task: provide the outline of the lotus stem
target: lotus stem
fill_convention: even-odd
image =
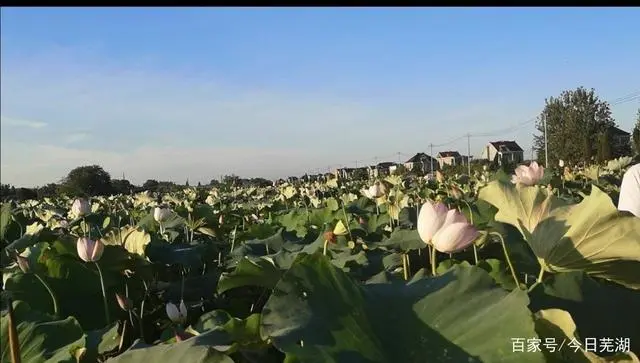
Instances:
[[[437,275],[436,270],[436,255],[437,251],[434,246],[433,248],[430,249],[431,259],[430,261],[431,265],[432,275],[435,276]]]
[[[474,224],[473,213],[473,212],[470,205],[466,200],[462,200],[462,202],[466,204],[468,208],[470,217],[470,224],[472,225]],[[475,243],[473,243],[473,248],[475,264],[477,265],[479,260],[478,257],[477,247]]]
[[[9,327],[8,336],[11,360],[12,363],[20,363],[21,361],[19,338],[16,326],[13,308],[13,302],[11,298],[7,298],[8,306],[7,308],[8,312],[8,322]]]
[[[404,280],[406,281],[409,279],[408,262],[408,257],[406,253],[403,253],[402,257],[403,265]]]
[[[536,282],[529,287],[527,291],[527,292],[531,292],[534,288],[542,282],[542,280],[544,273],[544,269],[541,265],[540,269]]]
[[[57,299],[53,291],[43,278],[36,273],[33,273],[36,277],[42,284],[48,292],[51,297],[53,305],[54,314],[57,318],[59,315],[59,311]]]
[[[110,316],[109,312],[107,299],[106,294],[106,290],[105,288],[103,275],[101,269],[97,261],[93,263],[97,266],[96,267],[99,275],[101,286],[102,291],[104,308],[105,314],[106,324],[108,325],[110,322]]]
[[[513,278],[517,288],[520,288],[520,285],[517,276],[516,272],[510,259],[506,246],[506,244],[502,235],[496,232],[491,232],[492,235],[497,235],[500,239],[504,254]]]
[[[342,206],[342,210],[345,220],[345,225],[349,234],[350,241],[351,240],[353,240],[352,233],[351,235],[351,230],[349,224],[349,219],[348,219],[345,206],[343,201]]]

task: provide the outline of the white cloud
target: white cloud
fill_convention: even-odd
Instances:
[[[4,127],[11,126],[20,127],[24,127],[34,129],[38,129],[46,127],[47,123],[39,121],[35,121],[20,119],[12,118],[4,116],[0,116],[0,125]]]
[[[86,139],[90,138],[90,134],[82,132],[76,132],[78,133],[73,133],[67,136],[66,135],[65,141],[68,143],[76,143],[81,141],[85,141]]]

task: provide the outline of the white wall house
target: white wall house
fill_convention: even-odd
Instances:
[[[521,163],[524,159],[524,150],[514,141],[496,141],[490,142],[483,148],[481,155],[481,159],[487,160],[492,162],[496,162],[500,165],[507,163]]]

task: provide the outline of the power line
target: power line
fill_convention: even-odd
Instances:
[[[429,144],[431,150],[431,154],[433,154],[433,147],[440,147],[449,145],[466,138],[468,142],[470,137],[487,137],[496,136],[510,132],[516,131],[526,127],[538,120],[539,114],[538,114],[526,120],[509,127],[491,132],[473,133],[469,133],[452,139],[446,142],[439,144]],[[612,106],[622,104],[636,100],[640,100],[640,90],[638,90],[625,95],[608,101],[609,105]],[[378,160],[382,159],[383,160],[392,158],[393,156],[408,155],[400,152],[397,152],[384,157],[375,157],[367,159],[353,161],[357,168],[359,164],[369,164],[365,162],[374,160],[376,165],[378,164]],[[332,165],[328,165],[325,169],[329,170]],[[314,170],[322,170],[322,168],[318,168]]]

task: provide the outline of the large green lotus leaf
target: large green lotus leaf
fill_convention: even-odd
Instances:
[[[512,337],[536,337],[533,316],[527,307],[528,297],[523,291],[517,290],[510,293],[495,285],[493,279],[482,269],[472,266],[456,266],[444,275],[434,278],[423,278],[409,284],[395,283],[359,285],[320,254],[301,256],[279,282],[263,310],[261,332],[263,339],[269,338],[277,348],[302,362],[387,362],[420,363],[433,361],[452,362],[545,362],[541,351],[527,354],[512,353]]]
[[[125,226],[119,230],[114,230],[102,239],[106,245],[122,245],[129,253],[137,254],[144,257],[145,247],[151,242],[151,238],[150,234],[140,228],[136,227]]]
[[[535,311],[547,309],[561,309],[570,313],[582,338],[591,337],[599,340],[609,338],[629,338],[632,351],[640,355],[640,314],[640,291],[626,288],[618,284],[593,278],[583,272],[556,273],[543,279],[545,280],[530,292],[530,310]]]
[[[233,360],[225,354],[219,352],[212,347],[217,339],[217,331],[211,331],[211,332],[196,336],[180,342],[169,344],[160,344],[152,346],[143,343],[138,340],[131,348],[116,357],[107,360],[106,362],[119,363],[140,363],[163,362],[216,363],[233,363]]]
[[[609,357],[603,358],[592,352],[591,342],[587,348],[586,345],[587,339],[581,339],[577,336],[576,325],[568,312],[560,309],[539,310],[536,314],[536,329],[541,336],[545,337],[540,347],[547,358],[547,363],[562,363],[566,362],[587,363],[623,362],[634,363],[640,363],[637,356],[632,352],[621,352]],[[549,349],[544,345],[546,342],[555,343],[560,347],[564,341],[567,345],[573,339],[581,344],[575,348],[567,346],[563,349]],[[598,349],[598,340],[595,340],[595,349]],[[593,344],[591,337],[585,337],[590,339]]]
[[[497,181],[493,181],[479,191],[479,198],[489,203],[499,209],[495,216],[495,220],[501,222],[510,224],[519,229],[524,236],[526,232],[531,233],[539,222],[548,216],[549,212],[558,207],[565,205],[565,202],[557,198],[547,189],[542,188],[538,186],[524,186],[521,184],[514,185],[514,184]]]
[[[32,363],[49,362],[53,363],[66,362],[72,363],[76,361],[73,355],[75,349],[83,348],[85,344],[85,339],[83,331],[79,324],[72,316],[62,320],[56,320],[48,315],[32,309],[26,302],[20,301],[13,302],[14,310],[14,317],[18,334],[21,357],[23,363]],[[8,333],[9,325],[8,314],[3,313],[1,320],[1,331],[0,338],[2,355],[0,357],[0,362],[11,362]]]
[[[276,267],[271,259],[267,257],[262,257],[251,259],[244,257],[238,264],[233,272],[227,273],[223,273],[220,277],[217,288],[218,293],[223,293],[228,290],[239,287],[246,286],[259,286],[271,289],[275,287],[281,276],[281,271]]]
[[[630,215],[619,213],[609,196],[593,185],[592,192],[583,201],[576,205],[562,207],[552,212],[550,217],[539,224],[532,234],[527,237],[529,244],[545,269],[550,272],[584,271],[592,275],[613,281],[635,289],[640,289],[640,218]]]
[[[253,314],[245,319],[240,319],[233,317],[223,310],[215,310],[204,314],[192,325],[190,329],[193,333],[202,334],[207,334],[210,336],[209,340],[215,349],[226,354],[231,354],[241,350],[261,350],[269,348],[271,344],[268,344],[261,339],[259,331],[260,323],[260,314]]]

